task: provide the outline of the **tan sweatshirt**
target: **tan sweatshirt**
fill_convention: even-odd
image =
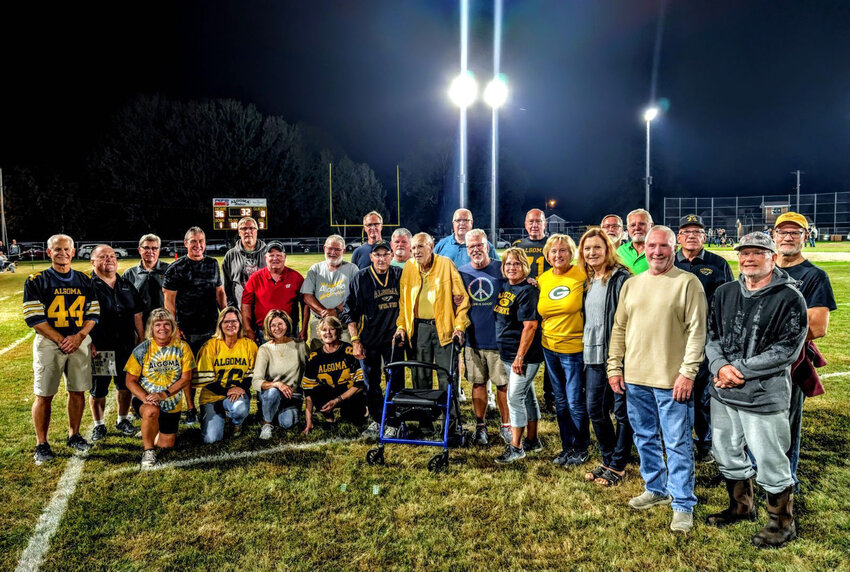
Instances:
[[[703,359],[706,334],[706,299],[702,285],[694,274],[672,267],[665,274],[655,276],[646,271],[626,281],[622,288],[612,330],[607,367],[608,377],[622,375],[627,383],[671,390],[678,373],[693,380]]]

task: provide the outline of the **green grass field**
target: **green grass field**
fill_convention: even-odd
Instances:
[[[556,423],[550,415],[540,423],[547,450],[515,465],[503,468],[492,462],[502,446],[452,451],[450,471],[435,476],[425,469],[434,448],[387,446],[387,467],[371,467],[363,460],[370,445],[358,440],[352,426],[332,432],[319,429],[308,437],[278,431],[269,443],[258,440],[258,426],[249,426],[241,436],[213,446],[202,446],[198,430],[180,431],[177,448],[160,460],[166,463],[181,462],[161,470],[140,472],[141,440],[111,434],[90,451],[41,565],[44,570],[274,569],[287,570],[479,569],[684,570],[850,570],[850,373],[847,306],[850,302],[850,260],[816,262],[829,272],[840,309],[831,315],[830,334],[819,344],[830,363],[821,373],[841,373],[824,381],[828,393],[806,402],[801,465],[802,494],[797,497],[799,539],[781,550],[757,550],[748,541],[766,519],[762,507],[759,523],[743,523],[721,530],[702,525],[705,515],[723,507],[726,490],[707,486],[715,466],[697,466],[695,529],[684,537],[669,532],[670,508],[638,512],[627,508],[626,501],[643,490],[637,466],[629,466],[627,479],[620,488],[606,489],[582,481],[582,474],[599,460],[597,454],[583,467],[564,471],[549,463],[556,451]],[[57,462],[37,468],[33,461],[31,337],[0,356],[0,530],[0,570],[15,569],[72,456],[64,445],[66,421],[64,388],[55,400],[50,434]],[[26,274],[47,264],[21,264],[17,274],[0,274],[0,352],[30,333],[21,316],[21,294]],[[287,263],[303,273],[318,255],[292,255]],[[810,251],[819,255],[845,258],[843,245],[829,244]],[[92,420],[87,410],[82,426],[88,431]],[[111,430],[115,419],[114,408],[106,419]],[[490,434],[494,438],[498,423],[491,419]],[[87,269],[81,260],[74,268]]]

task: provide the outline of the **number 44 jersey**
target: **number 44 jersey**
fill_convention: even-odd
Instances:
[[[251,386],[251,380],[258,347],[252,340],[245,338],[239,338],[231,349],[223,340],[212,338],[202,346],[197,359],[197,376],[193,379],[192,386],[201,386],[199,398],[200,405],[217,402],[225,399],[229,389],[235,386],[242,387],[247,393]]]
[[[90,277],[73,269],[68,273],[60,273],[51,267],[43,271],[30,275],[25,283],[23,302],[23,312],[27,326],[32,327],[45,322],[64,336],[76,334],[82,327],[85,322],[90,320],[97,321],[100,313],[100,306]]]

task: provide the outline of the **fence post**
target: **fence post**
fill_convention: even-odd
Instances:
[[[834,195],[834,224],[833,233],[837,232],[837,192],[835,192]]]

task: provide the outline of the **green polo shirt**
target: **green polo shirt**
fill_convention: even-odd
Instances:
[[[636,275],[648,270],[648,262],[645,255],[645,251],[639,254],[638,253],[630,242],[622,244],[617,250],[617,253],[625,265],[631,269],[632,273]]]

